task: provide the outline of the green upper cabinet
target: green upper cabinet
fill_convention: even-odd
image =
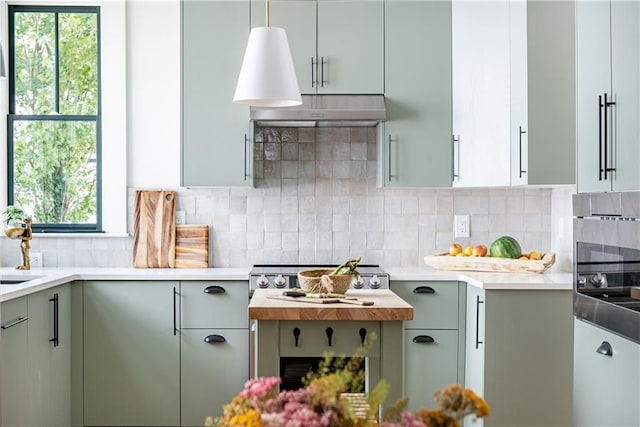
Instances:
[[[384,8],[382,0],[272,0],[270,4],[270,25],[286,29],[301,94],[376,94],[384,92],[383,62],[384,34]],[[251,27],[265,26],[265,1],[251,1]]]
[[[510,85],[511,107],[510,125],[511,159],[511,185],[532,185],[576,184],[575,149],[576,145],[575,128],[575,7],[572,1],[527,1],[515,0],[510,2]]]
[[[557,2],[515,0],[502,2],[453,0],[453,91],[454,187],[575,184],[575,120],[574,3],[561,1]]]
[[[384,125],[384,135],[379,152],[379,184],[389,187],[450,187],[452,182],[451,159],[452,150],[451,133],[452,84],[451,71],[451,1],[428,1],[386,0],[385,6],[385,96],[387,119]]]
[[[640,170],[637,166],[640,161],[639,106],[638,94],[640,90],[640,37],[639,33],[640,5],[636,2],[596,0],[576,2],[577,113],[577,126],[578,164],[577,183],[579,192],[634,190],[640,189]]]
[[[184,0],[182,7],[182,186],[253,186],[251,131],[248,108],[232,103],[238,76],[249,35],[250,4],[245,0],[204,1]]]

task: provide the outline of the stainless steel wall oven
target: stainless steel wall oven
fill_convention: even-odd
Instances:
[[[573,198],[574,224],[574,298],[573,311],[576,318],[586,320],[634,341],[640,343],[640,299],[636,299],[634,288],[640,288],[640,192],[576,194]]]

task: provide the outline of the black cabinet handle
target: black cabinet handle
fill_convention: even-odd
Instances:
[[[59,346],[59,298],[58,293],[54,293],[52,298],[48,301],[53,303],[53,338],[48,341],[53,342],[53,346],[55,347]]]
[[[328,340],[328,346],[332,347],[332,339],[334,331],[333,328],[329,327],[325,330]]]
[[[323,55],[321,58],[321,75],[320,79],[321,87],[324,87],[324,85],[326,82],[324,79],[324,67],[325,63]]]
[[[13,319],[1,325],[0,328],[3,330],[8,329],[21,323],[29,319],[27,318],[29,317],[20,317]]]
[[[603,114],[603,110],[602,95],[598,95],[598,110],[599,108],[598,116],[599,120],[598,125],[598,171],[599,181],[603,180],[602,156],[603,126],[603,120],[602,116]]]
[[[392,170],[391,172],[392,166],[392,157],[391,159],[392,153],[392,137],[389,133],[388,140],[388,181],[391,182],[392,176]]]
[[[205,336],[204,341],[205,343],[212,344],[222,343],[226,342],[226,340],[223,336],[215,334]]]
[[[480,304],[484,304],[484,301],[480,301],[480,297],[478,296],[477,295],[476,306],[476,339],[475,348],[478,349],[480,344],[483,344],[483,342],[479,340],[479,327],[480,311]]]
[[[603,162],[604,170],[604,180],[608,180],[607,173],[615,170],[615,168],[609,168],[608,151],[608,135],[609,131],[608,126],[608,111],[610,107],[616,104],[615,102],[607,100],[607,93],[604,93],[604,158]]]
[[[522,126],[519,126],[519,177],[522,178],[523,173],[527,173],[525,172],[527,171],[522,169],[522,159],[523,155],[522,154],[523,150],[522,145],[522,136],[527,132],[522,129]]]
[[[244,181],[246,181],[248,176],[247,171],[247,162],[248,158],[247,154],[248,150],[247,145],[248,147],[248,138],[246,132],[244,135],[244,178],[243,176]]]
[[[417,335],[419,336],[415,336],[412,340],[413,343],[426,344],[435,343],[435,341],[431,336],[425,335]]]
[[[173,288],[173,336],[177,335],[177,297],[176,299],[177,294],[177,290],[175,286]]]
[[[298,347],[299,343],[299,339],[300,335],[301,332],[299,328],[298,329],[297,327],[293,329],[293,333],[295,342],[295,346]]]
[[[226,293],[226,289],[222,287],[217,285],[211,285],[206,287],[203,291],[204,293],[209,294],[221,294]]]
[[[613,356],[613,352],[612,347],[609,342],[605,341],[603,341],[597,349],[596,352],[600,354],[606,356],[611,357]]]
[[[361,328],[359,331],[360,338],[361,340],[361,344],[363,344],[364,346],[366,335],[367,335],[367,331],[365,328]]]
[[[434,294],[436,293],[434,289],[432,287],[428,286],[420,286],[415,288],[414,287],[413,293],[418,294]]]
[[[314,67],[316,66],[316,62],[314,59],[314,57],[311,57],[311,78],[312,88],[315,87],[316,83],[314,73]]]

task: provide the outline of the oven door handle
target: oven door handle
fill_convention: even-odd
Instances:
[[[604,340],[596,350],[596,352],[600,354],[606,356],[611,357],[613,356],[613,352],[612,347],[609,342],[605,341]]]

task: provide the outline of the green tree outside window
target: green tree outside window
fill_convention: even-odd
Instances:
[[[9,6],[10,113],[8,118],[9,178],[8,204],[18,205],[33,215],[34,231],[101,231],[100,198],[100,144],[99,7],[59,7]]]

